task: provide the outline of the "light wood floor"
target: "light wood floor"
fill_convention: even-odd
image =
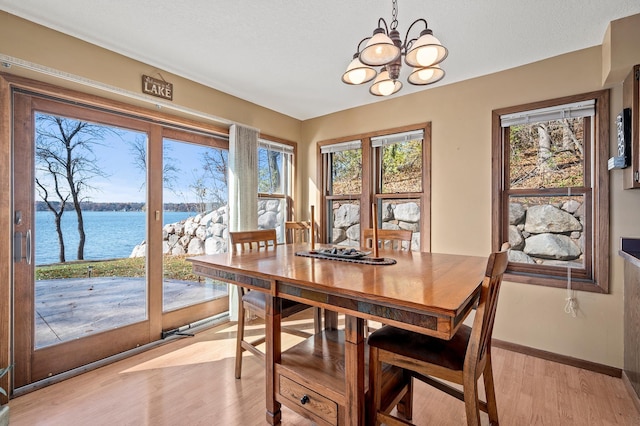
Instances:
[[[11,426],[60,425],[154,425],[265,425],[264,392],[264,369],[255,357],[248,355],[244,363],[242,380],[234,379],[234,358],[235,326],[231,324],[204,331],[195,336],[178,340],[135,356],[16,398],[10,401]],[[622,380],[517,353],[493,348],[494,364],[500,420],[502,425],[590,425],[640,425],[640,416],[626,390]],[[414,419],[417,425],[436,425],[443,426],[465,424],[463,403],[417,382]],[[282,424],[286,426],[310,425],[309,421],[283,407]],[[307,314],[292,320],[294,326],[311,330],[312,322]],[[283,338],[283,346],[295,344],[298,338]],[[482,425],[488,424],[487,414],[482,414]]]

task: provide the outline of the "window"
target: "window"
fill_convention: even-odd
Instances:
[[[408,229],[414,232],[412,250],[430,250],[430,204],[430,165],[428,159],[430,152],[430,125],[418,127],[389,130],[363,136],[357,140],[321,142],[322,171],[325,236],[327,242],[340,245],[359,246],[363,228],[372,226],[372,203],[377,203],[378,227],[385,229]]]
[[[363,165],[362,142],[358,140],[329,145],[321,147],[324,177],[326,214],[326,228],[327,242],[335,244],[358,246],[360,239],[361,205],[363,198]]]
[[[278,242],[285,242],[285,231],[284,222],[291,216],[289,212],[292,208],[293,180],[293,167],[294,149],[293,145],[260,139],[258,149],[258,229],[276,229]]]
[[[609,143],[609,112],[608,91],[592,93],[493,111],[493,218],[492,223],[493,246],[496,250],[502,241],[509,241],[512,247],[509,256],[508,279],[517,282],[558,287],[570,286],[574,289],[601,292],[608,292],[609,253],[608,184],[607,158]]]
[[[412,244],[412,250],[421,251],[420,237],[421,231],[420,222],[423,208],[421,208],[424,183],[424,161],[425,157],[423,153],[424,129],[414,131],[392,134],[371,138],[372,155],[375,166],[373,170],[375,178],[374,197],[379,213],[378,222],[382,229],[407,229],[413,231]]]

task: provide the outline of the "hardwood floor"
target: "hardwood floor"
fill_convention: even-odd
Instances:
[[[60,425],[154,425],[265,425],[264,394],[264,370],[257,358],[247,355],[241,380],[234,379],[235,324],[227,324],[153,349],[149,351],[13,399],[10,403],[11,426]],[[494,372],[501,425],[590,425],[640,425],[640,416],[620,379],[540,359],[514,352],[493,348]],[[463,403],[416,381],[414,419],[417,425],[437,425],[442,426],[466,424]],[[290,318],[287,324],[309,330],[314,329],[310,310]],[[286,426],[310,425],[308,420],[283,407],[282,424]],[[282,346],[295,345],[301,338],[284,334]],[[254,324],[249,330],[256,334],[262,327]],[[482,413],[482,425],[488,424],[487,415]]]

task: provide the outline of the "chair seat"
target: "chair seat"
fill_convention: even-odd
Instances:
[[[243,302],[263,312],[266,310],[266,293],[258,291],[247,291],[242,298]],[[306,309],[310,307],[310,306],[301,303],[286,299],[281,299],[281,313],[283,317],[286,317]]]
[[[427,363],[438,365],[454,371],[462,371],[467,347],[471,333],[472,328],[462,325],[452,339],[448,341],[419,333],[405,330],[390,326],[385,326],[373,332],[368,338],[368,345]]]

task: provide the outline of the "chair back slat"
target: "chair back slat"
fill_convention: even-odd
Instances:
[[[468,362],[478,363],[485,355],[489,346],[491,341],[499,293],[503,276],[508,264],[508,254],[509,244],[504,242],[500,252],[496,252],[491,254],[488,260],[487,267],[475,316],[472,333],[466,355],[465,364]]]
[[[309,234],[310,226],[309,222],[299,221],[285,221],[286,241],[288,244],[293,243],[298,243],[309,242]]]
[[[229,235],[231,250],[233,255],[244,252],[265,249],[271,246],[275,247],[277,244],[277,238],[275,229],[269,229],[267,230],[256,230],[246,231],[230,232]]]
[[[378,247],[383,249],[402,250],[411,251],[412,236],[413,234],[411,230],[397,229],[399,230],[385,229],[377,229]],[[368,228],[364,230],[364,248],[373,248],[373,228]]]

